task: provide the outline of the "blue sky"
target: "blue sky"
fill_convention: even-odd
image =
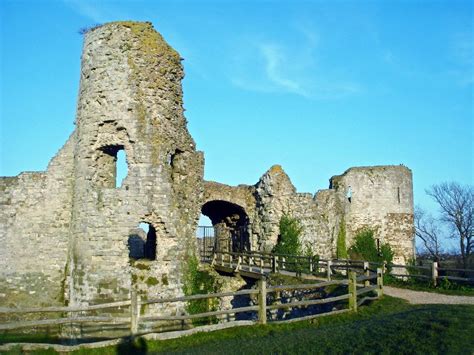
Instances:
[[[116,20],[151,21],[168,42],[185,58],[184,101],[190,131],[206,158],[205,178],[231,184],[254,184],[271,165],[281,163],[300,192],[313,192],[328,187],[328,179],[352,166],[403,164],[413,169],[415,202],[430,209],[434,206],[423,190],[433,184],[451,180],[473,184],[474,169],[473,122],[473,1],[219,1],[208,2],[186,1],[4,1],[0,3],[1,40],[0,175],[14,175],[26,170],[42,170],[72,132],[76,106],[82,38],[78,33],[78,28]]]

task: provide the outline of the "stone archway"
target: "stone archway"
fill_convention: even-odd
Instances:
[[[212,200],[207,202],[203,205],[201,210],[203,215],[207,216],[211,221],[214,228],[215,242],[215,247],[219,250],[236,252],[250,249],[249,217],[244,208],[234,203],[222,200]]]

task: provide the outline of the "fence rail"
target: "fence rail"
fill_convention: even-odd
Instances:
[[[257,289],[242,290],[234,292],[213,293],[163,299],[141,300],[139,295],[135,291],[131,291],[131,299],[117,302],[81,307],[55,307],[20,309],[10,308],[0,308],[0,315],[59,312],[60,314],[69,313],[70,317],[24,321],[16,321],[0,325],[0,330],[11,330],[43,326],[67,324],[100,323],[129,325],[131,335],[140,334],[140,326],[149,325],[156,322],[189,321],[195,319],[213,317],[246,312],[257,312],[255,323],[267,324],[267,313],[273,310],[306,307],[314,305],[332,303],[348,300],[348,306],[346,310],[356,311],[358,305],[375,297],[365,297],[358,300],[358,296],[375,291],[379,298],[382,294],[382,269],[379,268],[377,273],[370,273],[357,277],[356,272],[349,272],[348,280],[338,280],[322,282],[316,284],[267,286],[265,277],[259,280]],[[142,316],[140,311],[145,305],[216,299],[227,297],[235,297],[245,295],[257,299],[257,304],[243,307],[210,311],[196,314],[166,315],[161,314],[146,316]],[[290,302],[274,303],[279,297],[269,297],[270,294],[280,295],[283,291],[311,290],[320,289],[331,285],[340,285],[347,288],[347,293],[333,297],[310,299],[299,299]],[[117,317],[96,315],[90,316],[81,314],[74,317],[73,313],[102,310],[123,307],[129,308],[129,317]],[[339,310],[322,313],[326,315],[339,313],[343,310]],[[362,281],[374,284],[361,286],[357,283]],[[310,316],[318,317],[323,314],[315,313]],[[294,321],[294,318],[282,320],[285,321]],[[300,318],[308,320],[308,315]]]
[[[258,274],[279,273],[287,274],[292,273],[297,276],[313,276],[323,278],[329,281],[339,272],[345,274],[351,271],[362,272],[370,271],[375,272],[377,268],[381,267],[385,273],[403,279],[411,278],[429,280],[436,286],[440,280],[445,279],[452,281],[474,284],[474,270],[453,268],[445,268],[439,267],[438,263],[434,262],[429,266],[417,266],[397,264],[376,263],[364,261],[345,259],[320,259],[316,257],[306,256],[300,256],[249,251],[238,252],[215,251],[211,260],[211,264],[218,268],[223,268],[229,271]],[[448,274],[455,272],[459,275]]]

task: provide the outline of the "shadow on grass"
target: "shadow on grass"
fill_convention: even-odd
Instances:
[[[135,354],[139,355],[148,353],[148,348],[146,340],[142,338],[138,338],[133,340],[129,342],[127,342],[117,345],[116,350],[116,354],[121,355]]]

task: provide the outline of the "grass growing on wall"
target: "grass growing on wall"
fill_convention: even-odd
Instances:
[[[196,256],[189,256],[184,275],[184,285],[183,290],[186,296],[201,294],[215,293],[217,290],[215,277],[208,271],[200,269],[199,262]],[[218,305],[217,300],[211,299],[205,299],[201,300],[196,300],[188,301],[186,309],[189,314],[198,314],[217,310]],[[217,317],[207,317],[192,320],[194,325],[212,324],[217,322]]]
[[[337,244],[336,255],[338,259],[347,259],[348,256],[346,242],[346,233],[345,222],[344,218],[342,218],[340,223],[339,230],[337,238]]]

